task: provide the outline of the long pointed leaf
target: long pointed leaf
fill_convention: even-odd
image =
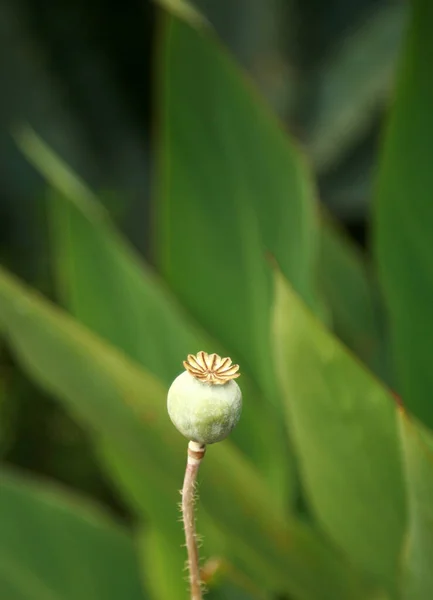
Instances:
[[[433,573],[432,569],[433,539],[433,434],[401,410],[400,420],[405,460],[406,474],[408,485],[409,515],[409,527],[403,555],[402,595],[405,600],[422,600],[433,597]]]
[[[265,267],[264,254],[267,249],[276,255],[292,284],[309,301],[313,300],[314,227],[315,223],[312,186],[301,156],[266,110],[223,49],[208,32],[198,31],[173,18],[169,20],[162,42],[159,110],[161,110],[161,127],[159,131],[160,157],[158,175],[158,251],[163,272],[173,290],[206,328],[237,353],[245,366],[259,381],[271,400],[277,402],[268,338],[271,296],[271,282]]]
[[[359,356],[376,375],[389,384],[391,379],[388,332],[386,328],[384,309],[380,297],[378,284],[372,271],[372,266],[367,259],[349,238],[343,234],[329,218],[324,217],[320,232],[320,254],[318,267],[320,286],[331,315],[333,330],[344,343]]]
[[[433,3],[428,0],[413,0],[412,4],[412,21],[399,74],[396,92],[385,137],[379,172],[374,215],[375,247],[381,280],[389,309],[393,351],[398,389],[407,407],[429,426],[433,428],[433,405],[431,394],[433,387],[433,372],[430,359],[432,350],[433,328],[432,310],[433,302],[433,171],[432,167],[433,143],[433,80],[431,67],[433,54]]]
[[[109,516],[92,504],[62,490],[23,476],[3,467],[0,482],[0,597],[10,600],[114,600],[123,597],[133,600],[142,600],[144,596],[141,589],[138,563],[131,537]]]
[[[406,518],[396,418],[395,404],[386,392],[321,324],[309,313],[281,275],[277,272],[274,326],[276,358],[284,390],[288,424],[293,434],[294,444],[299,456],[301,473],[311,508],[325,531],[351,559],[392,589],[396,584],[399,558]]]

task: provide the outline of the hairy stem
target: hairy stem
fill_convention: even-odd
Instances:
[[[194,502],[195,484],[199,467],[205,453],[205,446],[192,441],[188,443],[188,456],[182,492],[182,511],[188,558],[188,564],[191,600],[202,600],[202,595],[200,574],[198,550],[195,527]]]

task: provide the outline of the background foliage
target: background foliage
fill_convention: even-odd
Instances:
[[[4,2],[0,8],[2,94],[0,232],[0,460],[0,595],[12,600],[143,598],[183,600],[189,597],[183,571],[185,557],[177,504],[187,446],[169,422],[165,407],[166,392],[187,353],[207,350],[230,356],[241,365],[244,410],[241,422],[229,440],[209,449],[201,472],[198,527],[203,536],[203,576],[212,599],[375,600],[428,600],[433,594],[430,558],[433,548],[433,413],[430,400],[431,280],[433,81],[431,73],[433,10],[428,0],[339,2],[274,0],[178,2],[77,3],[64,0],[56,5]]]

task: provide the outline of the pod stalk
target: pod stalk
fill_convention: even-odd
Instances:
[[[206,451],[206,446],[190,440],[188,447],[188,455],[182,492],[182,513],[188,559],[188,565],[189,577],[191,600],[202,600],[202,587],[200,573],[199,558],[196,529],[195,528],[195,515],[194,510],[196,481],[199,467]]]

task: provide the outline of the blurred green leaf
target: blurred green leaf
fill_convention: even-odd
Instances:
[[[2,269],[0,275],[0,321],[15,352],[26,369],[38,383],[57,396],[92,431],[110,465],[112,476],[128,483],[130,493],[135,495],[134,507],[150,513],[158,526],[178,530],[182,527],[173,516],[177,509],[177,493],[185,460],[185,442],[173,429],[166,414],[164,388],[150,376],[129,362],[126,357],[96,338],[53,306],[28,290]],[[351,568],[305,526],[292,520],[286,521],[270,493],[256,472],[227,441],[207,452],[200,488],[200,499],[207,516],[217,523],[221,531],[230,536],[230,560],[258,585],[272,591],[285,591],[300,599],[323,600],[330,598],[364,599],[368,597],[365,584]]]
[[[282,275],[276,274],[276,299],[274,320],[275,354],[285,395],[288,422],[300,461],[301,475],[310,505],[323,529],[352,560],[391,588],[395,585],[406,517],[396,420],[395,403],[375,381],[323,327],[303,306]]]
[[[6,600],[91,600],[127,598],[131,600],[143,599],[138,565],[132,540],[122,528],[100,509],[86,501],[39,481],[27,479],[3,466],[0,482],[0,596]]]
[[[325,63],[321,65],[318,77],[318,86],[312,86],[315,105],[307,118],[307,147],[314,165],[319,172],[327,171],[365,134],[378,112],[387,101],[392,88],[394,72],[408,11],[405,3],[394,2],[375,6],[370,15],[361,22],[353,26],[353,30],[337,42]]]
[[[257,594],[251,593],[229,582],[225,582],[216,588],[207,591],[205,596],[207,600],[271,600],[272,596],[261,593]]]
[[[222,560],[217,557],[212,557],[202,565],[202,577],[205,583],[206,597],[210,600],[270,600],[275,596],[257,587],[244,575]],[[213,575],[210,574],[213,569]]]
[[[190,596],[188,589],[186,565],[186,559],[178,552],[173,552],[173,538],[165,536],[165,533],[155,527],[151,526],[144,529],[139,533],[138,542],[140,549],[141,560],[143,565],[143,575],[147,590],[148,589],[153,600],[188,600]],[[181,573],[184,572],[184,577],[174,576],[172,575]]]
[[[162,283],[139,258],[112,225],[109,216],[90,189],[30,130],[24,130],[19,137],[19,146],[56,190],[50,193],[49,211],[52,227],[54,269],[61,299],[74,315],[89,328],[120,348],[168,386],[182,367],[182,362],[189,353],[195,353],[203,349],[225,355],[227,351],[199,328],[166,291]],[[249,455],[273,484],[274,491],[281,499],[281,504],[287,505],[288,495],[292,499],[295,493],[295,477],[292,466],[284,455],[286,450],[280,427],[271,406],[264,410],[262,395],[244,375],[240,384],[248,401],[243,411],[243,427],[236,429],[232,437],[244,452]]]
[[[269,347],[271,284],[264,258],[266,249],[276,255],[292,284],[309,301],[313,302],[314,213],[312,184],[300,154],[262,104],[224,50],[208,32],[200,32],[175,19],[169,19],[162,42],[159,110],[161,114],[158,196],[158,253],[163,272],[172,289],[204,326],[237,354],[244,367],[257,378],[274,404],[277,396]]]
[[[433,436],[431,432],[410,418],[404,411],[400,411],[400,421],[404,452],[409,505],[409,526],[403,554],[403,560],[402,597],[406,600],[423,600],[433,597],[433,573],[432,569],[433,543]]]
[[[194,3],[187,0],[154,0],[154,2],[162,6],[165,10],[178,17],[184,20],[192,26],[201,26],[207,23],[205,17],[195,8]]]
[[[11,378],[12,380],[10,369],[4,364],[5,358],[3,352],[3,346],[0,344],[0,457],[5,456],[12,445],[16,436],[16,429],[17,411],[16,404],[12,401]]]
[[[368,367],[384,381],[390,382],[389,352],[384,310],[380,299],[378,286],[366,257],[358,247],[337,226],[328,216],[324,216],[320,230],[320,249],[318,269],[320,288],[324,295],[327,307],[331,314],[333,330],[344,343],[359,356]]]
[[[428,425],[433,428],[433,403],[431,397],[433,386],[433,372],[430,359],[433,334],[432,308],[433,304],[433,204],[432,200],[433,180],[432,158],[433,152],[433,81],[431,70],[433,51],[433,4],[428,0],[413,0],[412,5],[412,22],[398,78],[396,93],[384,142],[377,187],[374,217],[375,247],[381,280],[389,310],[395,369],[400,392],[406,406]]]

